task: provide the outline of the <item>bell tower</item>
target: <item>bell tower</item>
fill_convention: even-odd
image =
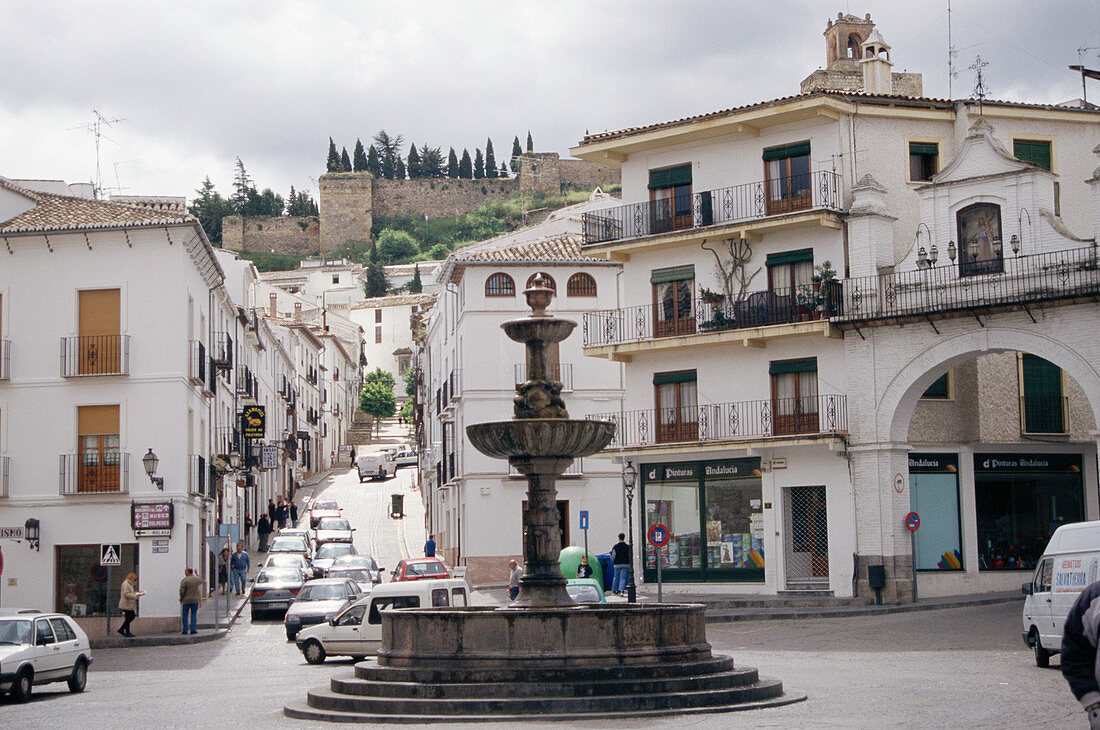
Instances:
[[[869,13],[862,20],[854,15],[838,13],[835,21],[829,21],[825,33],[828,70],[858,71],[862,52],[862,46],[875,27]]]

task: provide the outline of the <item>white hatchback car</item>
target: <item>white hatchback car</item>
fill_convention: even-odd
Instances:
[[[88,668],[93,660],[88,637],[76,622],[66,615],[57,613],[44,613],[31,609],[7,609],[0,613],[0,693],[8,691],[17,702],[25,702],[30,699],[33,686],[66,681],[71,692],[82,692],[86,685]]]

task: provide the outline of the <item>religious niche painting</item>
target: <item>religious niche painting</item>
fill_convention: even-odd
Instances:
[[[1000,205],[987,203],[978,203],[959,210],[957,214],[957,230],[959,241],[959,257],[960,275],[970,275],[999,273],[1003,271],[1002,241]]]

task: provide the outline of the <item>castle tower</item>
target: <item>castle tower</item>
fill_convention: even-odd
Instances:
[[[859,70],[859,62],[862,57],[862,46],[875,27],[869,13],[862,20],[854,15],[838,13],[836,21],[829,21],[824,34],[826,40],[827,60],[827,69],[834,70],[855,71]]]
[[[862,68],[863,82],[863,90],[868,93],[879,94],[892,94],[893,88],[890,55],[890,46],[886,43],[877,29],[873,29],[871,33],[861,46],[862,50],[860,64]]]

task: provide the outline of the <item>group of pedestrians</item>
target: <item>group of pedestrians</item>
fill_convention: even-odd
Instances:
[[[282,529],[288,526],[297,527],[298,521],[298,509],[296,503],[280,497],[277,505],[273,499],[269,499],[266,514],[262,514],[257,524],[257,532],[259,539],[258,551],[266,552],[270,535],[277,529]]]
[[[619,533],[617,543],[609,550],[614,572],[612,582],[612,594],[621,596],[628,588],[632,565],[632,553],[631,546],[625,542],[625,533]],[[509,568],[508,591],[509,600],[515,601],[518,596],[520,588],[520,582],[524,574],[523,570],[513,558],[508,564]],[[576,572],[576,578],[590,578],[594,572],[586,553],[582,557]],[[429,544],[432,556],[435,551],[435,542],[430,537],[425,547],[425,554],[428,555]]]

